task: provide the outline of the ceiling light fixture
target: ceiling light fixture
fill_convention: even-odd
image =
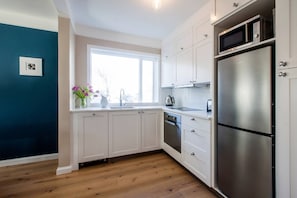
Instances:
[[[161,5],[161,0],[153,0],[153,8],[156,10],[160,9]]]

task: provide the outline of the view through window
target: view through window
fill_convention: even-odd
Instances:
[[[137,53],[102,49],[98,48],[90,48],[89,60],[90,66],[89,71],[89,81],[95,90],[99,91],[99,96],[91,100],[91,104],[98,104],[101,100],[101,96],[105,96],[110,104],[118,104],[120,101],[120,92],[122,89],[122,99],[123,103],[131,104],[158,103],[158,85],[159,57],[156,55],[149,55]]]

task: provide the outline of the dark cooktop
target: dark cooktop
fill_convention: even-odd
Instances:
[[[169,107],[167,108],[176,110],[185,111],[204,111],[202,109],[198,109],[186,107]]]

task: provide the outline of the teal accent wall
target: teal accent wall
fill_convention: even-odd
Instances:
[[[0,24],[0,160],[18,158],[46,154],[57,153],[58,121],[58,33],[9,25]],[[29,76],[19,76],[19,56],[42,58],[43,64],[43,77]]]

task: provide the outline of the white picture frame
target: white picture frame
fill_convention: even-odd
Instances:
[[[19,59],[19,75],[32,76],[43,76],[42,67],[42,59],[40,58],[24,57],[20,56]]]

